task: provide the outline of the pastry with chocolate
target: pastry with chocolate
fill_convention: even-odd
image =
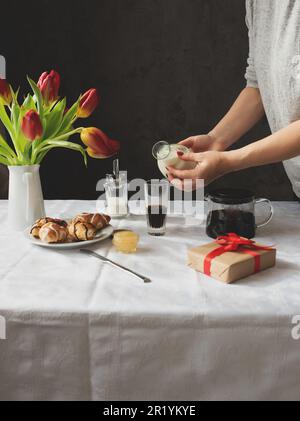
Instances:
[[[48,218],[43,218],[36,221],[32,228],[30,233],[34,238],[39,239],[40,239],[40,230],[46,225],[50,223],[53,223],[58,225],[66,229],[68,225],[66,221],[58,219],[50,218],[46,217]]]
[[[102,230],[108,226],[111,220],[111,219],[108,215],[100,214],[96,213],[96,214],[83,213],[79,215],[72,221],[73,224],[79,222],[93,225],[96,229],[98,231]]]
[[[97,230],[95,226],[89,223],[85,222],[77,221],[78,222],[73,222],[69,225],[68,229],[69,233],[69,237],[72,241],[81,242],[94,240],[96,236]]]

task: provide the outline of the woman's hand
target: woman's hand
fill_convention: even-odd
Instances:
[[[197,153],[209,151],[223,151],[225,150],[223,145],[211,134],[206,134],[208,135],[204,135],[194,136],[189,138],[179,143],[181,145],[185,146],[190,149],[195,153]]]
[[[217,179],[230,172],[234,169],[230,163],[230,159],[228,159],[229,153],[225,152],[207,151],[209,152],[183,154],[179,152],[178,155],[181,160],[186,161],[194,162],[197,164],[195,169],[186,171],[178,170],[172,167],[168,167],[169,181],[177,188],[184,190],[186,190],[184,184],[184,180],[192,180],[192,189],[195,189],[199,180],[204,180],[205,185],[208,185]],[[186,189],[190,190],[190,186]]]

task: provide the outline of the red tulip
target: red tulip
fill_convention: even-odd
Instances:
[[[60,76],[56,71],[52,70],[49,74],[49,72],[44,72],[41,76],[38,82],[38,86],[41,92],[46,106],[50,105],[56,101],[57,101],[59,97],[60,81]]]
[[[1,79],[0,77],[0,98],[3,101],[4,105],[10,105],[12,101],[12,95],[10,87],[8,83],[5,79]]]
[[[22,131],[24,135],[28,140],[33,141],[34,141],[41,138],[43,134],[43,127],[39,115],[36,111],[32,110],[26,113],[23,119],[22,124]]]
[[[98,105],[100,101],[97,90],[95,89],[91,89],[88,91],[82,96],[77,114],[78,118],[86,118],[90,117]]]
[[[87,128],[82,130],[81,136],[82,142],[88,147],[87,150],[88,155],[93,158],[102,159],[110,158],[111,157],[118,153],[121,147],[120,142],[110,139],[105,133],[100,130],[96,128]]]

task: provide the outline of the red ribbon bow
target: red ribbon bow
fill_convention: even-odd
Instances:
[[[256,251],[260,251],[264,250],[267,251],[272,250],[272,247],[266,247],[257,245],[256,242],[245,238],[241,237],[234,233],[230,233],[226,236],[222,236],[217,238],[216,243],[220,245],[220,247],[214,250],[206,256],[204,263],[204,273],[209,276],[211,276],[211,271],[212,261],[216,258],[228,252],[241,252],[245,254],[251,255],[254,259],[254,273],[258,273],[261,269],[261,255]]]

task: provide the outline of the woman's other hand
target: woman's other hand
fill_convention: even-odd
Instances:
[[[175,187],[186,191],[184,184],[184,180],[192,180],[193,189],[195,189],[199,180],[204,180],[204,184],[208,185],[217,179],[232,171],[230,163],[230,159],[228,159],[229,154],[227,152],[207,151],[209,152],[195,153],[190,153],[186,154],[178,153],[179,158],[184,161],[194,162],[198,165],[192,170],[183,171],[181,170],[177,170],[172,167],[168,167],[168,179]],[[190,191],[190,187],[186,188]],[[187,183],[190,186],[191,182]]]
[[[197,153],[209,151],[220,151],[218,152],[224,151],[224,146],[211,134],[206,134],[208,135],[203,135],[193,136],[179,143],[182,145],[192,150],[192,152]]]

